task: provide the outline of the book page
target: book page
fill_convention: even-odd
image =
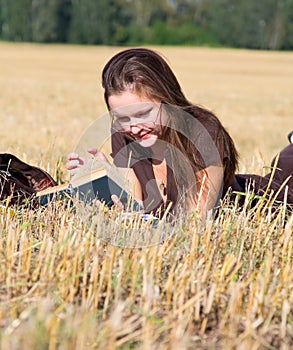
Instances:
[[[127,181],[125,176],[121,174],[115,166],[102,159],[98,157],[93,157],[88,163],[81,167],[75,175],[71,178],[70,184],[74,187],[76,187],[99,178],[106,175],[114,181],[114,182],[131,195],[132,191],[132,185]]]
[[[52,186],[54,187],[49,187],[46,189],[39,191],[36,193],[36,197],[41,197],[41,196],[53,193],[56,193],[60,191],[64,190],[68,188],[68,184],[60,184],[62,185]]]

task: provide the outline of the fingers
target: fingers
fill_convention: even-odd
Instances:
[[[72,176],[76,174],[79,168],[83,165],[84,165],[84,159],[80,157],[79,156],[77,153],[71,152],[73,153],[68,154],[67,158],[68,160],[67,164],[66,162],[66,167],[70,172],[70,173]]]
[[[72,152],[68,154],[67,159],[66,168],[70,171],[71,175],[75,175],[80,167],[86,164],[90,159],[91,158],[80,157],[77,153],[73,152]],[[104,162],[110,164],[110,163],[106,157],[103,152],[100,151],[96,148],[88,148],[88,153],[95,157],[101,158],[100,159]]]
[[[122,212],[124,208],[123,205],[119,199],[117,195],[112,195],[111,198],[113,202],[113,204],[112,208],[120,212],[121,210]],[[92,208],[98,208],[103,207],[104,203],[97,199],[95,200],[94,200],[92,204],[93,206]],[[94,209],[90,209],[92,210]]]
[[[69,170],[75,169],[76,168],[80,166],[81,166],[81,165],[80,161],[76,159],[77,160],[71,160],[66,163],[66,168]]]
[[[111,197],[112,200],[115,206],[119,211],[124,209],[123,205],[118,196],[114,194]]]
[[[86,151],[88,151],[88,153],[92,154],[93,156],[97,156],[95,155],[99,152],[97,148],[90,148]]]
[[[95,148],[91,148],[87,151],[95,157],[97,157],[101,159],[102,161],[107,163],[110,164],[109,160],[107,158],[104,153]]]
[[[77,153],[73,152],[72,152],[68,154],[67,159],[70,160],[79,158],[79,155]]]

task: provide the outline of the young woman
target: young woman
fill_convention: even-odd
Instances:
[[[105,66],[102,75],[105,101],[110,112],[112,120],[111,138],[112,142],[112,155],[115,165],[120,169],[127,169],[127,178],[133,185],[135,196],[143,201],[145,211],[161,216],[167,208],[170,212],[198,210],[203,216],[218,205],[219,199],[223,198],[229,188],[245,191],[246,184],[251,177],[235,176],[238,163],[238,154],[230,136],[216,116],[211,112],[188,101],[170,67],[160,55],[151,50],[143,48],[126,49],[115,55]],[[68,157],[67,169],[74,171],[84,164],[84,160],[72,152]],[[105,157],[98,150],[92,149],[88,151],[96,156]],[[293,164],[286,174],[292,172]],[[292,147],[289,152],[291,157],[293,152]],[[263,190],[262,182],[258,187]],[[255,181],[260,179],[251,178]]]

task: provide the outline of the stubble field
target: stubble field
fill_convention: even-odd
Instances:
[[[235,349],[290,349],[293,343],[293,259],[292,215],[287,217],[284,206],[272,215],[269,202],[261,201],[255,210],[249,210],[249,199],[245,210],[239,212],[233,207],[224,206],[218,218],[203,225],[195,214],[171,227],[163,227],[166,239],[160,244],[144,248],[120,247],[105,243],[98,235],[112,235],[114,215],[100,208],[93,212],[72,211],[61,203],[36,211],[20,208],[13,213],[2,209],[0,216],[0,349],[133,349],[203,349],[212,348]],[[77,146],[84,131],[99,117],[106,114],[100,77],[102,68],[109,58],[122,48],[0,43],[0,127],[1,152],[13,153],[31,164],[41,166],[64,183],[70,178],[65,169],[66,155]],[[155,47],[168,60],[189,99],[214,111],[229,131],[240,153],[240,171],[263,173],[276,152],[287,145],[287,133],[293,129],[293,53],[200,48]],[[104,132],[97,136],[96,146],[107,137]]]
[[[38,164],[47,158],[52,165],[59,157],[63,157],[75,147],[84,131],[94,121],[106,112],[101,85],[101,73],[104,63],[121,48],[44,45],[13,44],[1,43],[0,63],[1,147],[3,151],[11,151]],[[292,128],[293,112],[293,54],[289,52],[270,52],[220,49],[155,47],[156,50],[164,55],[175,72],[188,98],[193,102],[213,110],[230,132],[240,153],[242,164],[251,172],[251,160],[255,157],[263,156],[266,164],[276,152],[287,144],[286,135]]]

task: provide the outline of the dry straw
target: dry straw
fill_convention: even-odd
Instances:
[[[110,213],[102,207],[95,211],[86,213],[61,203],[53,203],[46,208],[37,210],[0,208],[0,349],[7,349],[210,349],[291,349],[293,341],[293,234],[293,219],[282,205],[274,211],[270,200],[259,199],[256,208],[250,209],[253,195],[247,195],[243,210],[238,210],[236,205],[223,204],[217,217],[203,225],[195,212],[170,226],[165,225],[158,243],[142,247],[111,243],[116,231],[119,213]],[[73,149],[81,132],[100,114],[106,113],[96,72],[120,48],[30,45],[13,45],[2,43],[0,63],[1,111],[0,119],[5,122],[0,130],[2,147],[32,164],[36,163],[65,183],[68,179],[64,167],[64,155]],[[250,172],[258,172],[285,143],[285,134],[292,126],[292,53],[186,48],[156,48],[168,58],[189,98],[214,110],[232,135]],[[122,232],[126,232],[127,221],[121,223]],[[242,162],[240,171],[247,170]]]
[[[120,213],[110,213],[101,206],[95,212],[90,211],[87,220],[79,215],[77,210],[62,203],[56,202],[43,209],[32,211],[25,209],[16,211],[13,217],[7,210],[0,215],[1,243],[0,301],[1,342],[2,348],[92,348],[178,348],[208,347],[212,344],[227,348],[287,348],[292,341],[292,249],[293,245],[292,234],[293,217],[287,216],[285,222],[282,207],[266,216],[260,208],[238,211],[233,207],[223,206],[218,218],[203,225],[195,213],[185,218],[184,222],[164,226],[165,238],[158,244],[142,248],[112,245],[100,238],[113,235],[113,216],[119,218]],[[102,221],[103,225],[93,224],[93,219]],[[259,206],[266,206],[260,202]]]

